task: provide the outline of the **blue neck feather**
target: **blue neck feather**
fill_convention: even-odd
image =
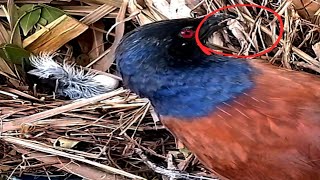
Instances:
[[[160,88],[149,97],[149,98],[155,107],[158,113],[165,116],[171,116],[179,118],[191,118],[207,116],[217,108],[221,103],[230,101],[247,90],[254,86],[250,77],[252,72],[247,64],[243,62],[236,62],[240,60],[231,60],[223,62],[212,62],[200,67],[180,70],[174,70],[166,72],[166,77],[158,77],[158,81],[166,81],[167,85]]]

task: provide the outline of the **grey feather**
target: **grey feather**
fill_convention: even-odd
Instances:
[[[95,77],[100,76],[90,71],[85,71],[81,68],[77,68],[73,65],[65,64],[61,65],[55,62],[53,54],[46,53],[42,53],[37,56],[32,56],[29,58],[31,64],[35,69],[29,71],[28,73],[36,76],[42,79],[48,79],[56,81],[56,93],[61,96],[68,97],[72,99],[89,98],[112,90],[116,88],[117,84],[115,79],[106,76],[104,82],[100,81]],[[109,85],[107,82],[109,79]]]

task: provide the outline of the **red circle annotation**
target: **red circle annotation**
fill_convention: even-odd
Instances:
[[[223,7],[216,10],[205,16],[203,20],[201,21],[196,30],[195,35],[196,42],[197,44],[205,54],[210,55],[213,53],[224,56],[229,56],[239,58],[251,58],[260,56],[269,52],[273,50],[279,43],[283,35],[284,31],[284,25],[280,14],[279,14],[273,10],[267,7],[258,5],[250,4],[235,4],[237,5],[232,5]],[[203,45],[200,40],[199,37],[199,32],[201,27],[207,19],[220,11],[223,10],[230,8],[241,7],[252,7],[264,9],[274,14],[277,18],[279,22],[280,28],[279,34],[278,37],[275,42],[272,46],[262,51],[255,54],[247,55],[237,55],[225,53],[215,50]]]

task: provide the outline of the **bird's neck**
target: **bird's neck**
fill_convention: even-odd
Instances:
[[[156,110],[160,115],[188,119],[205,116],[213,112],[221,103],[230,101],[240,94],[241,94],[250,89],[254,85],[251,79],[253,71],[251,67],[246,61],[222,57],[206,57],[206,59],[200,59],[204,63],[191,64],[184,66],[175,65],[174,67],[168,66],[164,66],[158,67],[153,65],[147,68],[147,65],[139,66],[142,68],[134,72],[137,72],[130,76],[130,80],[128,86],[134,91],[140,95],[149,98]]]

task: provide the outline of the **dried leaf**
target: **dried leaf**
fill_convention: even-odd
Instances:
[[[228,21],[228,28],[236,38],[240,44],[241,46],[240,54],[241,52],[244,55],[248,55],[249,51],[248,46],[249,45],[248,41],[250,41],[249,35],[246,33],[245,29],[238,20],[233,19]]]
[[[110,6],[119,7],[117,8],[121,7],[123,0],[82,0],[82,2],[92,3],[101,4],[112,5]]]
[[[81,19],[80,22],[81,22],[87,25],[94,24],[92,23],[96,22],[102,18],[116,9],[115,7],[105,4],[103,5],[102,5],[92,12],[86,16]]]
[[[104,38],[104,33],[100,31],[93,29],[93,42],[91,51],[89,53],[89,57],[92,59],[96,59],[94,58],[100,57],[98,56],[104,52],[104,41],[103,36]],[[92,25],[100,29],[104,29],[105,28],[104,24],[100,21]]]
[[[3,123],[3,127],[2,132],[19,129],[21,126],[21,124],[26,124],[38,121],[52,116],[66,112],[86,105],[112,97],[125,92],[127,91],[120,89],[118,90],[112,91],[112,92],[99,95],[96,96],[91,98],[85,99],[68,104],[64,106],[62,106],[32,115],[19,118],[12,120],[13,121]]]
[[[320,25],[320,7],[316,13],[315,13],[313,18],[312,21],[315,25]]]
[[[10,37],[10,36],[7,29],[4,27],[2,23],[0,23],[0,44],[7,43],[9,43]]]
[[[12,77],[16,78],[17,77],[13,70],[11,69],[13,68],[9,66],[11,65],[7,63],[4,59],[0,58],[0,71],[5,74],[8,75],[10,76],[8,77]],[[2,44],[9,43],[10,39],[10,36],[7,29],[6,30],[2,23],[0,23],[0,44]]]
[[[35,54],[37,54],[41,52],[55,52],[61,47],[74,38],[78,36],[86,30],[88,29],[88,26],[82,23],[81,23],[77,20],[66,15],[63,15],[51,23],[49,24],[44,28],[38,31],[24,40],[23,43],[23,47],[32,52]]]
[[[110,49],[111,49],[109,53],[102,59],[95,64],[94,63],[93,69],[99,70],[102,71],[106,71],[112,64],[114,60],[114,56],[115,50],[118,45],[124,34],[124,29],[125,27],[123,21],[124,20],[128,4],[128,2],[127,0],[123,0],[123,3],[121,7],[118,15],[116,19],[117,24],[118,23],[115,29],[116,33],[115,39]]]
[[[85,179],[89,179],[110,180],[126,180],[127,178],[117,175],[111,174],[102,170],[83,163],[70,163],[70,159],[63,158],[56,156],[49,156],[45,153],[37,152],[30,152],[23,148],[17,148],[17,150],[21,153],[26,155],[26,156],[34,158],[45,163],[51,164],[56,167],[67,172],[72,172]]]
[[[22,44],[19,28],[17,28],[18,21],[20,16],[19,15],[16,5],[15,5],[13,0],[8,0],[7,6],[8,10],[8,15],[7,19],[8,19],[11,31],[11,34],[10,43],[15,44],[19,46],[23,45]]]
[[[139,4],[134,1],[136,0],[130,0],[128,4],[128,12],[130,13],[130,17],[133,13],[134,14],[138,12],[138,15],[137,13],[136,18],[139,24],[142,25],[150,23],[151,23],[155,20],[153,20],[146,15],[144,14],[146,13],[139,13],[142,9]],[[150,12],[149,14],[151,14]]]
[[[224,44],[224,40],[222,34],[218,31],[217,31],[213,33],[211,37],[209,37],[208,42],[210,45],[214,45],[223,46]],[[218,50],[216,51],[222,52],[222,50]]]
[[[146,14],[147,14],[154,19],[158,21],[161,20],[170,19],[170,11],[168,15],[163,14],[161,11],[165,9],[166,5],[165,3],[168,1],[164,0],[156,0],[158,1],[150,0],[146,0],[146,6],[148,7],[147,11],[143,12]],[[156,7],[155,4],[159,4],[160,3],[164,5],[165,6]]]
[[[319,60],[320,58],[320,42],[317,43],[312,46],[312,48],[316,55]]]
[[[10,170],[12,168],[10,166],[4,165],[0,165],[0,172],[6,172]]]
[[[90,53],[88,52],[92,49],[93,39],[93,33],[94,29],[93,31],[91,28],[89,29],[77,37],[76,40],[79,46],[80,47],[78,51],[82,53],[80,54],[85,54]]]
[[[0,87],[0,90],[5,91],[11,93],[12,93],[21,97],[31,100],[41,102],[41,100],[30,95],[25,93],[13,88],[5,87]]]
[[[42,144],[33,144],[26,140],[8,136],[3,136],[2,140],[7,142],[13,144],[36,150],[41,152],[50,153],[50,154],[60,156],[64,158],[69,158],[74,159],[74,161],[82,162],[92,166],[96,166],[94,167],[99,168],[114,174],[117,174],[125,176],[129,178],[136,179],[141,179],[145,180],[145,178],[132,174],[116,168],[98,163],[97,162],[86,159],[81,156],[68,153],[60,151],[57,150],[49,147]]]
[[[296,10],[298,11],[299,15],[305,19],[310,20],[312,20],[315,14],[320,8],[320,6],[319,1],[309,0],[292,0],[292,2],[294,5]]]
[[[0,70],[1,74],[7,77],[7,78],[14,77],[12,78],[17,78],[17,76],[12,69],[8,63],[8,61],[7,63],[4,59],[0,58]]]
[[[56,141],[55,146],[59,146],[59,147],[71,149],[79,143],[80,141],[73,140],[61,137],[62,138],[57,139],[57,143]]]
[[[151,0],[147,1],[148,3],[153,5],[156,9],[158,9],[160,13],[168,18],[171,18],[170,4],[165,0],[149,1]]]
[[[171,1],[170,6],[170,19],[183,18],[191,17],[191,10],[190,8],[186,6],[186,4],[185,0],[174,0],[176,1]]]

